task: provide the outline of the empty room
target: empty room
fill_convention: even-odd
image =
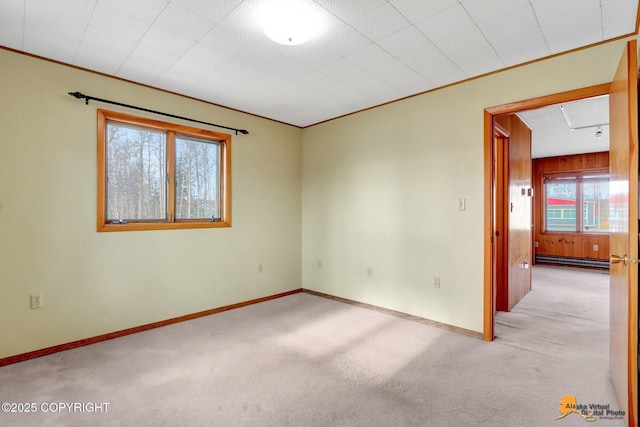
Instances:
[[[285,1],[257,0],[0,0],[0,426],[209,426],[516,426],[637,425],[638,333],[638,148],[637,67],[638,1],[457,0]],[[608,98],[607,124],[601,122],[609,142],[606,164],[585,154],[608,178],[608,204],[595,205],[581,185],[593,175],[572,176],[578,193],[569,213],[566,174],[540,166],[540,159],[601,151],[587,150],[537,155],[517,148],[535,126],[528,112],[563,104],[571,121],[573,102]],[[538,285],[548,271],[574,271],[575,298]],[[557,250],[565,216],[577,225],[572,240],[589,253]],[[600,260],[605,270],[536,263],[543,257]],[[529,329],[522,314],[548,313],[544,321]],[[596,224],[609,230],[591,239]]]

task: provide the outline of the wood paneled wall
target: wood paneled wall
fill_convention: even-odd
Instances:
[[[534,240],[539,244],[535,249],[535,254],[541,254],[567,257],[601,259],[609,260],[609,235],[578,233],[544,233],[543,218],[543,175],[549,173],[600,171],[609,169],[609,152],[604,152],[591,153],[534,159],[533,164],[534,190],[534,224],[535,235]],[[594,250],[594,245],[597,245],[598,251]]]

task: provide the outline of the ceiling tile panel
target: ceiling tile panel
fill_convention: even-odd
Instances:
[[[288,81],[292,80],[303,74],[311,71],[311,69],[296,61],[289,56],[283,55],[280,50],[287,47],[272,43],[269,39],[255,44],[237,56],[237,59],[247,66],[248,71],[256,73],[254,79],[260,79],[260,70],[276,75]]]
[[[604,136],[598,139],[595,134],[596,128],[590,128],[571,131],[564,118],[560,108],[558,104],[517,113],[533,130],[532,135],[532,156],[536,158],[572,154],[605,151],[609,150],[608,126],[603,126]],[[574,114],[578,112],[575,108],[594,116],[590,120],[591,124],[606,122],[608,118],[608,96],[578,101],[579,105],[573,106],[568,103],[564,106],[574,110]]]
[[[223,20],[210,31],[200,39],[200,42],[228,55],[235,56],[265,37],[263,31],[259,27],[259,18],[256,13],[255,6],[250,2],[244,2],[235,9]]]
[[[182,56],[196,43],[193,39],[173,32],[158,25],[152,25],[143,37],[142,42],[147,45],[176,56]]]
[[[333,62],[340,58],[340,56],[334,52],[324,47],[322,43],[314,41],[309,42],[298,46],[281,46],[284,47],[280,51],[283,55],[296,61],[308,67],[308,68],[316,70]]]
[[[108,40],[100,35],[87,35],[84,39],[75,56],[74,65],[92,70],[110,74],[115,74],[138,44],[134,40],[118,35],[112,35]]]
[[[215,70],[209,67],[181,58],[165,71],[162,76],[157,79],[154,84],[176,91],[181,91],[191,87],[204,79],[215,71]]]
[[[214,27],[215,23],[203,17],[172,3],[170,3],[162,12],[154,23],[176,34],[198,41]]]
[[[195,43],[183,56],[183,58],[205,66],[209,66],[214,68],[218,68],[227,63],[233,60],[233,57],[221,51],[216,50],[208,46],[201,43]]]
[[[21,49],[23,48],[22,44],[25,0],[0,0],[0,44],[14,49]]]
[[[105,3],[112,7],[133,15],[146,21],[151,22],[155,21],[162,11],[170,2],[170,0],[99,0],[100,3]]]
[[[629,12],[635,10],[638,4],[637,0],[602,0],[602,14],[603,34],[606,39],[635,32],[636,15]]]
[[[391,85],[387,83],[378,77],[366,71],[363,71],[344,80],[344,82],[350,85],[361,93],[370,95],[371,99],[375,99],[376,104],[387,102],[390,100],[399,98],[402,96],[400,91]],[[368,98],[360,98],[365,100]]]
[[[103,1],[99,1],[96,6],[89,25],[85,33],[85,38],[86,36],[107,38],[113,35],[116,35],[136,41],[140,41],[151,25],[151,21],[145,20],[119,9],[114,8]]]
[[[293,79],[291,84],[294,85],[301,90],[308,90],[322,88],[326,87],[334,83],[334,80],[322,73],[321,72],[312,70],[312,71],[303,74]]]
[[[530,0],[539,23],[551,52],[556,53],[572,49],[576,46],[582,46],[601,41],[603,37],[601,11],[599,0],[567,0],[560,2],[553,0]]]
[[[95,6],[96,1],[88,0],[67,0],[63,2],[55,2],[43,0],[35,0],[26,2],[24,32],[24,49],[28,52],[65,62],[72,63],[73,59],[88,25]]]
[[[354,19],[349,23],[362,34],[372,41],[376,41],[396,32],[410,25],[410,22],[403,16],[389,3],[384,3],[383,5]]]
[[[458,4],[458,0],[431,0],[427,1],[405,0],[389,0],[389,3],[393,5],[402,15],[412,23],[415,23],[437,14],[449,8]]]
[[[320,68],[319,67],[319,71],[337,81],[340,81],[350,77],[362,71],[362,68],[347,60],[348,59],[340,58]]]
[[[458,5],[447,9],[440,13],[417,23],[416,27],[421,31],[448,57],[461,69],[470,76],[478,75],[504,67],[505,65],[461,5]]]
[[[315,0],[315,2],[319,4],[340,19],[347,23],[351,23],[355,19],[370,12],[386,3],[386,0],[351,0],[347,1],[341,0]]]
[[[255,82],[260,89],[257,91],[259,92],[284,85],[291,81],[291,80],[282,76],[265,69],[257,69],[249,63],[246,63],[241,60],[234,61],[224,64],[220,67],[220,70],[228,74],[241,79],[247,82]]]
[[[462,5],[507,66],[518,64],[551,54],[550,53],[541,30],[538,25],[536,17],[530,4],[527,0],[463,0]]]
[[[492,41],[493,46],[506,65],[509,66],[520,64],[550,55],[550,52],[545,40],[539,28],[537,28],[519,31],[508,37],[503,37]]]
[[[205,18],[214,23],[218,23],[222,20],[231,12],[242,3],[242,0],[171,0],[173,3],[198,15]]]
[[[134,50],[129,56],[125,63],[121,66],[116,75],[123,78],[138,82],[150,84],[155,81],[170,67],[178,60],[177,56],[160,50],[151,46],[141,43]]]
[[[378,42],[380,46],[403,63],[423,77],[429,84],[422,90],[427,90],[431,88],[435,85],[440,86],[456,81],[462,80],[469,77],[461,70],[430,41],[419,31],[414,27],[409,27]]]
[[[327,20],[326,32],[319,37],[319,41],[328,49],[337,54],[343,56],[369,45],[372,42],[359,32],[336,17],[332,17]]]

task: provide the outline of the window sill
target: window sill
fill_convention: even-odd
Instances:
[[[153,230],[182,229],[211,228],[226,228],[231,227],[231,222],[223,221],[208,222],[190,221],[184,221],[186,222],[164,223],[147,222],[143,223],[110,224],[98,224],[97,229],[98,232],[138,231]]]
[[[563,235],[572,236],[608,236],[612,233],[608,232],[577,232],[555,231],[543,231],[539,234],[543,235],[558,236],[565,236]]]

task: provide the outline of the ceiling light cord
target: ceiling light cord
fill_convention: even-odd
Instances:
[[[123,103],[95,97],[78,92],[69,92],[68,94],[78,99],[85,99],[85,104],[88,105],[90,100],[98,101],[115,105],[134,109],[151,113],[188,121],[207,125],[230,130],[234,131],[236,135],[241,134],[249,134],[248,130],[235,128],[189,118],[169,113],[167,113]]]

